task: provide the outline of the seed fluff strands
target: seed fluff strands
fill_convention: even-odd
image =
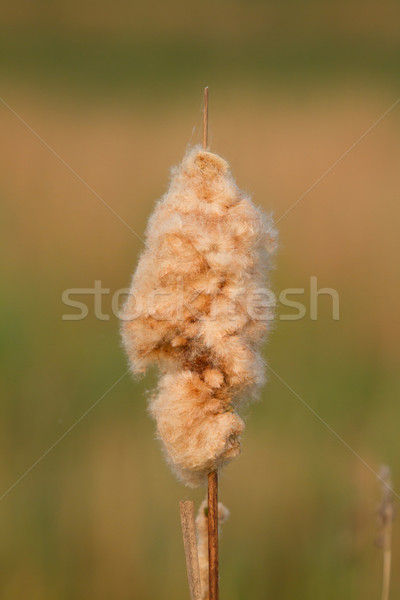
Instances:
[[[264,216],[235,184],[226,161],[217,155],[198,146],[188,151],[181,164],[173,170],[169,189],[157,205],[148,223],[146,247],[140,258],[123,312],[123,340],[134,374],[143,373],[152,362],[159,367],[160,375],[157,390],[151,397],[149,409],[156,422],[158,436],[161,440],[168,460],[180,480],[193,487],[206,482],[208,473],[217,470],[239,454],[244,423],[237,410],[263,383],[263,362],[259,353],[260,345],[272,322],[271,310],[265,304],[272,297],[266,286],[272,256],[276,247],[276,235],[271,218]]]

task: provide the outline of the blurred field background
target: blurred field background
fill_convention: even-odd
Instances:
[[[210,146],[228,159],[239,185],[279,219],[399,98],[399,2],[226,1],[194,3],[173,2],[4,1],[0,29],[0,112],[1,284],[0,525],[1,597],[5,600],[154,600],[188,599],[178,508],[179,498],[202,500],[205,490],[189,491],[176,482],[165,465],[146,408],[146,391],[154,385],[152,375],[139,383],[126,376],[13,489],[9,489],[127,369],[120,345],[118,320],[111,314],[111,295],[104,298],[103,311],[111,316],[109,321],[95,319],[90,298],[88,318],[77,322],[63,321],[63,289],[90,286],[97,280],[112,291],[127,287],[142,244],[48,148],[52,149],[142,237],[155,201],[166,189],[170,166],[179,162],[187,145],[201,141],[201,106],[203,85],[210,85]],[[340,294],[340,321],[332,321],[330,299],[320,297],[318,320],[278,321],[265,352],[272,369],[376,471],[383,462],[392,466],[395,490],[400,490],[399,418],[399,302],[400,296],[399,217],[400,104],[391,110],[279,223],[281,244],[273,288],[304,288],[308,308],[310,276],[317,276],[319,287],[334,287]],[[221,599],[380,599],[381,553],[374,544],[380,487],[374,475],[329,432],[285,385],[271,374],[261,402],[249,407],[242,454],[221,476],[221,499],[232,511],[221,538]],[[392,598],[400,595],[400,531],[395,524]]]

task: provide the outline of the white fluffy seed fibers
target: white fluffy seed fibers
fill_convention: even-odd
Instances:
[[[248,197],[238,189],[230,173],[228,164],[217,155],[196,147],[189,151],[179,166],[173,170],[170,188],[158,204],[148,224],[146,246],[133,277],[130,294],[123,310],[123,341],[134,373],[144,372],[150,363],[156,363],[160,371],[159,385],[150,402],[150,411],[157,424],[157,433],[163,444],[168,460],[180,479],[193,486],[203,483],[209,471],[220,468],[240,452],[240,436],[245,426],[236,409],[263,383],[264,367],[259,351],[260,345],[272,322],[271,293],[267,287],[272,255],[276,248],[276,235],[271,219],[261,214]]]

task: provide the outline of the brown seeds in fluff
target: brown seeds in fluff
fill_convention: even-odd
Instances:
[[[266,287],[271,255],[276,249],[276,236],[271,220],[263,216],[235,184],[226,161],[212,153],[194,147],[187,155],[179,167],[174,170],[169,190],[156,207],[147,228],[147,243],[133,278],[130,295],[124,308],[123,339],[134,373],[143,372],[150,363],[157,363],[161,373],[157,392],[150,402],[150,411],[157,423],[157,432],[162,441],[169,461],[180,478],[193,487],[204,482],[209,471],[222,466],[240,452],[240,436],[245,425],[236,411],[242,400],[263,383],[263,365],[259,352],[260,342],[271,325],[272,311],[267,301],[271,296]]]

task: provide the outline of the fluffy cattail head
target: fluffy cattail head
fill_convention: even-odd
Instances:
[[[237,187],[230,173],[228,163],[215,154],[195,147],[189,151],[179,166],[173,170],[170,188],[158,204],[148,224],[146,245],[133,278],[130,295],[124,308],[123,339],[134,373],[143,372],[150,363],[156,363],[160,370],[159,386],[150,403],[150,411],[157,423],[157,432],[163,443],[169,461],[180,478],[190,485],[202,483],[209,471],[220,467],[238,454],[244,423],[236,411],[242,401],[263,383],[263,363],[259,353],[260,344],[272,321],[271,293],[266,286],[272,255],[276,248],[276,235],[271,219],[263,216]]]

